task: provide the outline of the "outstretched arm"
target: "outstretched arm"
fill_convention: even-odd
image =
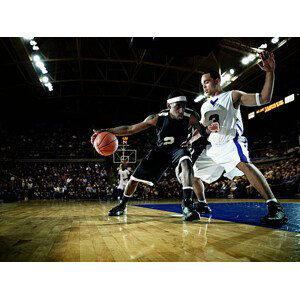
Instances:
[[[98,133],[103,132],[110,132],[116,135],[117,136],[126,136],[130,135],[135,134],[146,129],[147,129],[152,126],[156,126],[158,116],[157,114],[153,114],[153,115],[148,116],[144,121],[133,125],[114,127],[116,128],[111,128],[96,130],[92,130],[95,132],[94,133],[91,138],[91,142],[92,144]]]
[[[272,97],[274,85],[275,77],[274,70],[275,72],[275,61],[273,52],[271,54],[265,51],[260,54],[262,61],[259,66],[262,70],[266,72],[265,82],[263,88],[260,93],[252,94],[236,90],[232,92],[232,96],[234,105],[236,107],[240,104],[246,106],[258,106],[266,104],[270,102]]]

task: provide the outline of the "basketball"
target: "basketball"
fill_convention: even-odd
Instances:
[[[109,132],[102,132],[98,134],[94,141],[94,147],[97,152],[101,155],[103,156],[107,156],[111,155],[117,150],[118,146],[118,141],[117,137],[113,134]]]

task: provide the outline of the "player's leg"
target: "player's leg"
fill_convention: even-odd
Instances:
[[[123,215],[126,211],[127,203],[135,191],[139,182],[153,186],[153,182],[155,182],[163,173],[165,169],[165,159],[159,151],[152,150],[148,154],[140,163],[135,170],[131,176],[129,181],[126,186],[123,196],[119,204],[108,212],[110,216],[116,216]]]
[[[267,181],[263,175],[257,167],[251,163],[239,162],[236,167],[244,173],[250,183],[261,195],[265,200],[268,207],[268,214],[262,218],[262,221],[267,223],[274,224],[282,224],[287,222],[287,218],[281,205],[275,197]]]
[[[121,200],[120,201],[118,205],[113,208],[109,211],[109,216],[120,216],[125,214],[126,212],[127,204],[129,200],[135,191],[138,185],[138,182],[130,179],[127,184]]]
[[[196,177],[194,177],[193,184],[193,190],[196,196],[197,200],[198,201],[194,203],[194,208],[201,214],[211,214],[212,212],[210,207],[208,206],[205,195],[205,188],[203,183],[201,179]]]
[[[193,205],[192,194],[193,196],[193,189],[192,185],[193,181],[193,173],[192,164],[190,160],[189,159],[185,159],[180,162],[181,171],[182,169],[181,176],[181,180],[183,191],[183,195],[182,206],[183,216],[184,220],[189,221],[196,220],[200,219],[200,216],[198,212],[194,210]]]
[[[194,203],[195,209],[201,214],[210,214],[211,210],[206,201],[204,185],[202,181],[204,181],[207,183],[212,183],[220,178],[224,170],[225,169],[216,163],[206,154],[206,150],[204,150],[195,162],[193,167],[194,173],[193,189],[195,194],[197,198],[197,202]]]

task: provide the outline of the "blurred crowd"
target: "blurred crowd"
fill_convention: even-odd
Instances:
[[[80,158],[95,158],[99,157],[90,142],[90,138],[93,133],[91,129],[74,128],[72,127],[60,125],[54,125],[51,127],[44,125],[40,125],[32,129],[20,130],[19,132],[11,133],[3,129],[0,129],[0,159],[15,158],[25,158],[38,159],[45,158],[49,159]],[[135,135],[129,137],[128,143],[131,148],[138,149],[139,158],[141,158],[148,152],[152,145],[153,139],[153,130],[142,134]],[[122,138],[119,136],[119,144],[122,144]]]
[[[0,159],[7,158],[55,159],[67,159],[97,158],[99,156],[90,143],[90,137],[93,129],[77,127],[71,125],[55,124],[49,126],[49,124],[37,124],[31,128],[19,128],[17,132],[9,132],[0,128]],[[286,132],[283,134],[276,134],[273,132],[269,132],[263,137],[258,135],[254,138],[249,138],[249,144],[250,154],[252,159],[260,159],[278,157],[292,153],[299,150],[299,141],[297,136],[297,132]],[[127,143],[130,149],[137,149],[137,159],[142,159],[153,146],[156,140],[155,133],[155,128],[152,128],[139,134],[129,136]],[[119,144],[122,145],[122,137],[119,137]]]
[[[118,183],[117,172],[117,165],[109,167],[99,163],[68,162],[64,163],[31,163],[27,162],[21,163],[6,162],[1,164],[0,179],[0,199],[6,201],[37,199],[80,200],[96,199],[101,200],[111,200],[116,198],[116,188]],[[258,166],[271,186],[276,196],[292,196],[300,192],[299,188],[300,174],[299,157],[286,160],[279,161],[269,165],[260,165]],[[229,180],[223,178],[216,182],[211,184],[205,184],[207,198],[259,198],[257,191],[252,187],[244,176]],[[174,174],[174,170],[170,169],[164,175],[160,181],[152,187],[140,183],[134,197],[140,200],[173,199],[181,198],[181,188]]]
[[[81,199],[106,199],[111,197],[113,193],[113,186],[109,183],[107,171],[104,167],[97,163],[21,163],[6,163],[1,166],[0,194],[0,198],[7,201],[16,200],[41,199]]]
[[[284,160],[273,163],[269,165],[256,165],[261,171],[268,182],[272,190],[276,196],[286,197],[287,196],[293,196],[300,192],[300,171],[299,158],[291,158],[293,159]],[[209,185],[206,184],[206,193],[207,197],[234,198],[258,198],[260,197],[257,191],[249,183],[245,176],[237,177],[233,180],[223,179]]]
[[[19,127],[13,132],[7,130],[3,127],[0,128],[0,199],[5,201],[35,199],[51,199],[74,200],[94,199],[109,200],[115,198],[117,182],[117,165],[113,164],[112,157],[98,159],[100,157],[90,144],[90,137],[93,129],[83,128],[74,124],[35,124],[32,128]],[[258,165],[277,196],[292,196],[299,192],[299,143],[297,132],[288,130],[282,134],[275,130],[268,130],[249,139],[251,157],[255,163],[264,163]],[[245,177],[239,177],[231,181],[223,178],[216,182],[206,186],[207,197],[240,198],[246,197],[251,198],[259,197],[256,191],[249,184]],[[174,174],[174,170],[168,170],[157,184],[153,187],[140,184],[135,195],[139,199],[144,200],[181,198],[181,189]],[[143,158],[153,146],[156,140],[154,127],[140,134],[129,136],[127,143],[130,149],[137,149],[137,160]],[[53,159],[60,159],[66,162],[58,163],[53,161]],[[92,163],[84,160],[92,158],[96,161]],[[27,161],[25,159],[34,159],[35,163]],[[48,159],[50,162],[42,162],[41,159]],[[122,144],[122,138],[119,138],[119,144]],[[270,165],[270,158],[275,161]],[[23,159],[18,162],[13,160]],[[136,165],[131,165],[133,169]]]

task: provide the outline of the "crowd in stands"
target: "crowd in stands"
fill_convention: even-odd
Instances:
[[[116,165],[108,168],[98,163],[28,163],[11,163],[2,163],[1,167],[0,192],[0,199],[8,201],[16,200],[39,199],[74,200],[86,200],[90,199],[109,200],[115,199],[115,195],[117,183],[117,176]],[[270,165],[260,166],[259,167],[269,183],[276,196],[292,196],[300,192],[299,188],[300,174],[299,158],[293,158],[291,159],[279,161]],[[252,187],[244,176],[230,180],[223,178],[218,181],[211,184],[205,184],[206,190],[206,194],[208,198],[259,198],[257,191]],[[176,199],[181,197],[181,187],[176,178],[171,168],[162,178],[159,182],[152,187],[140,183],[134,196],[140,200]]]
[[[90,144],[91,129],[85,129],[57,124],[50,127],[45,124],[39,124],[32,129],[26,128],[20,128],[15,134],[0,127],[0,200],[54,199],[73,200],[95,199],[108,200],[114,198],[117,182],[117,166],[112,164],[112,159],[100,157]],[[253,140],[249,139],[251,157],[255,163],[265,162],[259,166],[277,196],[292,196],[299,191],[299,148],[296,133],[292,132],[283,136],[272,132]],[[231,181],[224,178],[216,182],[206,186],[207,197],[218,197],[251,198],[260,197],[257,193],[249,184],[245,177],[239,177]],[[154,187],[140,184],[135,194],[137,198],[143,200],[180,198],[181,189],[173,170],[169,170]],[[155,142],[155,133],[152,129],[141,134],[130,136],[127,142],[131,149],[137,149],[138,160],[146,155]],[[62,159],[66,162],[59,163],[55,162],[24,162],[24,159]],[[70,161],[67,159],[94,159],[96,162]],[[271,158],[276,160],[270,164],[267,160]],[[23,161],[14,161],[9,159],[23,159]],[[122,144],[122,138],[119,138],[119,144]],[[104,164],[110,159],[109,165]]]
[[[113,185],[109,183],[107,171],[104,167],[97,163],[13,163],[6,163],[1,165],[0,198],[9,201],[16,200],[39,199],[63,199],[68,200],[72,199],[76,200],[91,199],[106,199],[111,197],[113,192]]]
[[[92,129],[87,127],[83,128],[69,124],[52,124],[51,126],[41,123],[29,128],[19,128],[17,132],[12,132],[0,127],[0,159],[11,158],[15,158],[24,159],[28,158],[33,159],[85,159],[98,158],[99,156],[90,144],[90,137],[92,133]],[[291,131],[280,133],[270,131],[262,136],[256,134],[255,138],[248,137],[250,153],[253,160],[265,159],[284,156],[299,149],[299,138],[296,131]],[[156,140],[155,135],[155,129],[153,128],[140,134],[129,136],[128,141],[129,149],[137,149],[138,159],[142,159],[153,146]],[[119,137],[119,144],[122,145],[122,137]]]
[[[5,129],[0,130],[0,158],[17,158],[22,159],[26,158],[35,159],[61,159],[68,158],[70,159],[95,158],[99,157],[89,141],[92,134],[92,129],[72,128],[74,127],[59,125],[54,125],[50,127],[45,124],[43,125],[37,126],[33,129],[25,129],[15,133],[9,133]],[[143,133],[134,136],[130,136],[128,143],[131,148],[137,149],[141,159],[151,147],[154,138],[152,137],[153,131]],[[122,144],[122,138],[119,136],[119,144]]]

